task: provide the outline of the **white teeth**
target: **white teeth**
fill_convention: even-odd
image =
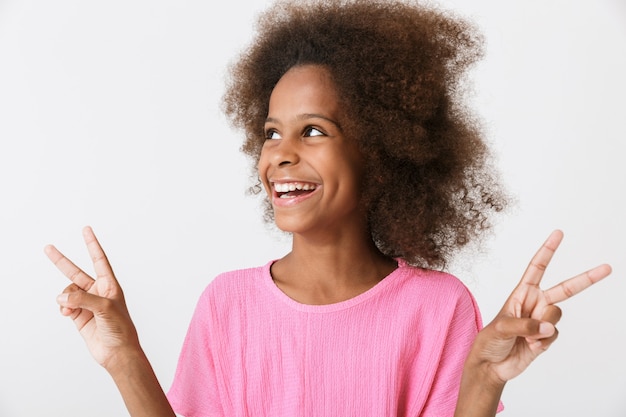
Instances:
[[[275,190],[280,193],[284,193],[297,190],[305,190],[303,191],[313,190],[316,188],[316,184],[308,183],[292,182],[294,183],[275,183],[274,186]]]

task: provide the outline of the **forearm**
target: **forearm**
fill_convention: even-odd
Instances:
[[[138,349],[120,354],[106,368],[116,383],[131,417],[174,417],[175,415],[155,374],[151,365],[142,350]]]
[[[505,383],[494,379],[493,376],[488,374],[482,366],[473,363],[470,359],[465,365],[462,377],[456,409],[455,413],[455,417],[492,417],[496,415],[497,410],[504,387]]]

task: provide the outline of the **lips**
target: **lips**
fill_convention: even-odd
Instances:
[[[314,183],[296,181],[294,182],[276,182],[272,184],[274,192],[274,203],[278,205],[290,205],[295,204],[305,198],[306,198],[319,188],[319,185]]]
[[[286,183],[274,183],[274,189],[276,193],[279,198],[291,198],[310,193],[317,188],[317,184],[312,183],[300,182],[288,182]]]

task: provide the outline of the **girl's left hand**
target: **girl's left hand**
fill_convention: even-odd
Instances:
[[[555,327],[561,316],[561,310],[555,304],[573,296],[611,274],[611,266],[604,264],[562,282],[547,290],[541,290],[540,285],[544,272],[563,237],[562,231],[553,232],[532,259],[517,287],[513,291],[494,320],[483,329],[477,336],[468,359],[475,366],[482,368],[495,384],[502,384],[523,372],[536,357],[547,349],[557,337],[558,333]]]

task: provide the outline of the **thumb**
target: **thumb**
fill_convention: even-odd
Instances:
[[[517,337],[523,337],[527,339],[540,339],[552,336],[556,330],[554,325],[547,321],[540,320],[529,318],[501,317],[493,321],[493,329],[495,333],[495,337],[502,339],[509,339]]]
[[[65,292],[57,296],[56,300],[59,305],[63,308],[74,310],[77,309],[82,309],[90,311],[95,314],[106,310],[109,308],[112,301],[109,299],[98,296],[79,289],[76,290]]]

